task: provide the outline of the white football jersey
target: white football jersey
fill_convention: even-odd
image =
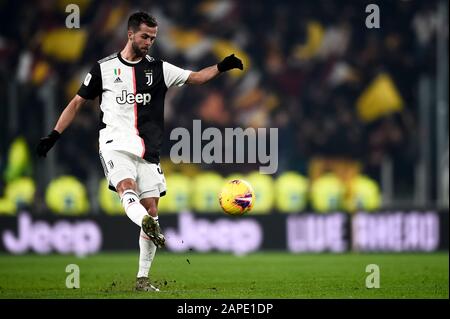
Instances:
[[[101,112],[99,140],[100,151],[107,150],[120,150],[129,152],[143,158],[152,163],[159,163],[164,127],[164,100],[167,89],[172,86],[182,86],[187,80],[191,71],[182,69],[162,60],[156,60],[148,55],[139,61],[134,63],[124,60],[118,52],[97,62],[87,75],[78,92],[80,96],[86,99],[94,99],[99,95]]]

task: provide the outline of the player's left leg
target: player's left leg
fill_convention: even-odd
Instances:
[[[146,209],[148,213],[143,220],[139,240],[140,249],[139,268],[136,285],[136,289],[150,291],[157,289],[151,285],[148,276],[156,252],[156,248],[164,246],[165,239],[161,232],[158,219],[158,209],[159,197],[164,195],[166,190],[165,178],[159,165],[146,162],[145,160],[141,160],[138,165],[137,172],[138,172],[137,183],[140,190],[139,196],[141,205]]]
[[[156,251],[157,246],[155,242],[147,234],[152,233],[147,229],[145,232],[142,228],[139,239],[139,245],[141,249],[141,252],[139,260],[139,272],[138,277],[144,276],[147,277]],[[157,230],[153,231],[156,232],[156,236],[161,235],[163,242],[165,239],[160,230],[158,220],[154,218],[158,218],[156,211],[158,204],[159,198],[149,197],[141,200],[141,204],[146,208],[150,216],[148,220],[149,222],[152,220],[156,222],[157,226]],[[143,228],[149,224],[143,223]]]
[[[156,252],[156,246],[149,236],[145,233],[142,227],[140,231],[139,244],[140,249],[139,260],[139,268],[137,276],[136,285],[136,290],[141,291],[159,291],[159,289],[151,285],[149,278],[149,271]],[[150,216],[147,222],[154,221],[154,217],[157,217],[157,207],[159,198],[149,197],[151,198],[145,198],[141,200],[141,204],[146,208]],[[143,228],[145,225],[143,221]],[[159,230],[159,223],[158,228]]]

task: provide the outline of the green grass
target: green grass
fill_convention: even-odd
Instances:
[[[219,253],[201,254],[197,253],[181,254],[158,252],[151,270],[151,278],[162,290],[158,293],[133,292],[138,257],[137,253],[105,253],[84,258],[69,256],[40,256],[34,255],[18,256],[0,255],[0,298],[196,298],[449,298],[449,253],[423,254],[343,254],[339,255],[325,254],[312,255],[265,252],[257,253],[242,257]],[[66,276],[65,267],[73,263],[80,266],[80,289],[69,289],[65,287]],[[365,287],[365,280],[368,275],[365,271],[367,264],[377,264],[380,268],[380,289],[369,289]]]

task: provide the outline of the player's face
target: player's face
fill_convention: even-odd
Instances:
[[[151,46],[154,42],[156,38],[157,32],[157,27],[150,27],[144,24],[141,24],[139,29],[136,33],[131,31],[131,35],[132,47],[134,51],[137,56],[145,56],[148,52]]]

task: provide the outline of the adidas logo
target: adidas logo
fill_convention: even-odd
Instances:
[[[121,81],[120,77],[117,77],[114,82],[115,83],[122,83],[122,79]]]

